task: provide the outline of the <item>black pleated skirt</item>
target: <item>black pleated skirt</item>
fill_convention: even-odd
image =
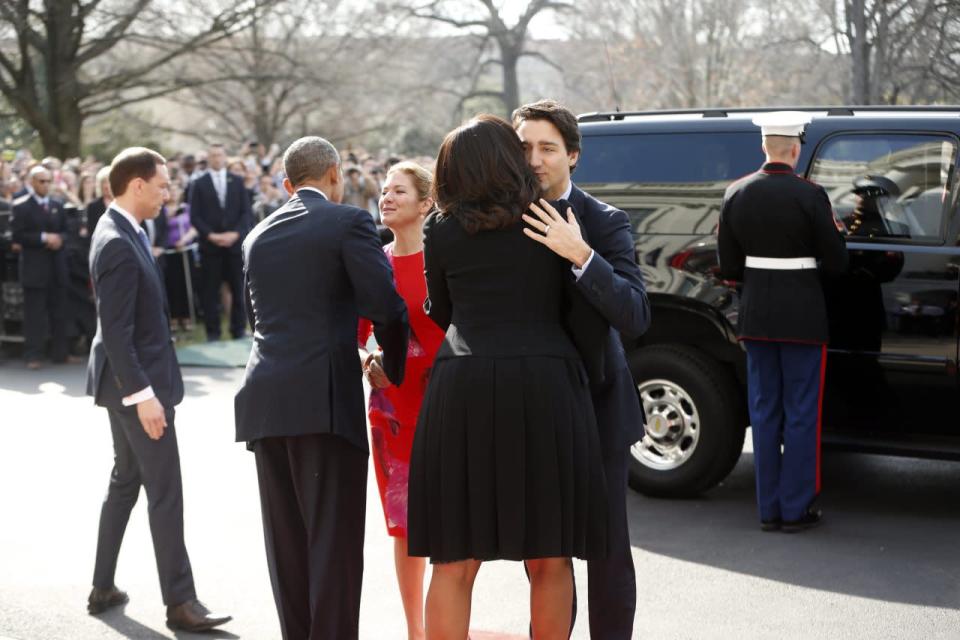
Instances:
[[[537,356],[502,358],[463,356],[436,361],[422,406],[412,451],[409,484],[408,518],[409,554],[431,558],[431,562],[449,562],[467,559],[527,559],[553,557],[604,558],[607,552],[607,498],[596,422],[583,365],[579,360]]]

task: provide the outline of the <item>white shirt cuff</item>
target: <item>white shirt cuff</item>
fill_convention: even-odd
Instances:
[[[579,268],[575,266],[571,267],[576,280],[580,279],[585,271],[588,267],[594,257],[595,251],[591,250],[590,256],[588,258],[584,263],[582,267]]]
[[[47,236],[46,232],[42,232],[41,231],[40,236],[41,243],[45,244],[46,242]]]
[[[151,385],[142,390],[129,396],[122,398],[122,402],[123,406],[132,406],[156,396]]]

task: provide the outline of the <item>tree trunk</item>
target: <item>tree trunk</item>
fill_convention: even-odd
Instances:
[[[62,159],[80,157],[82,144],[82,128],[85,117],[80,110],[77,102],[70,97],[64,97],[57,114],[57,126],[51,139],[41,136],[45,154],[54,156]]]
[[[47,37],[45,45],[37,59],[42,62],[42,73],[46,78],[40,111],[44,111],[48,125],[40,130],[44,153],[61,158],[80,156],[81,137],[84,115],[79,106],[80,83],[74,61],[77,53],[77,44],[74,38],[80,19],[73,14],[74,7],[68,2],[59,1],[47,4],[47,13],[44,19]]]
[[[501,44],[502,71],[503,87],[503,100],[505,111],[505,117],[509,120],[514,110],[518,108],[520,104],[518,79],[517,68],[519,59],[519,55],[514,47]]]
[[[851,81],[851,103],[855,105],[867,105],[872,103],[870,76],[870,64],[871,44],[869,38],[869,29],[866,5],[866,0],[851,0],[845,4],[848,41],[851,49]]]

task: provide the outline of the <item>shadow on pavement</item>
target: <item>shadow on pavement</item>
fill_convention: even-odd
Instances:
[[[212,639],[239,639],[241,636],[236,635],[227,631],[220,629],[215,629],[200,633],[191,633],[179,631],[175,632],[174,635],[178,640],[189,640]]]
[[[109,611],[97,616],[96,618],[124,637],[137,640],[167,640],[169,636],[159,632],[127,616],[124,610],[126,608],[120,608]]]
[[[97,616],[99,620],[122,636],[134,640],[168,640],[170,637],[169,633],[179,640],[218,639],[237,639],[241,637],[221,629],[216,629],[200,633],[193,633],[180,631],[164,633],[159,632],[127,616],[124,608],[113,610]]]
[[[7,361],[0,364],[0,389],[26,394],[60,394],[76,398],[86,397],[86,364],[45,365],[41,370],[28,370],[21,361]],[[243,370],[234,368],[187,367],[182,369],[186,397],[198,397],[208,395],[208,385],[204,384],[204,379],[216,382],[242,380]]]
[[[789,584],[884,601],[960,610],[960,553],[956,552],[960,529],[960,463],[833,452],[825,452],[820,505],[825,513],[823,526],[799,534],[761,533],[754,499],[753,454],[745,453],[725,483],[695,500],[660,500],[646,498],[632,491],[627,495],[632,545],[652,553]]]
[[[46,363],[40,370],[29,370],[21,360],[8,360],[0,364],[0,388],[11,391],[27,394],[61,394],[73,397],[82,397],[86,395],[86,364],[52,364]]]

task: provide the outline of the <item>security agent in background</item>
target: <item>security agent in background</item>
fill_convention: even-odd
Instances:
[[[243,337],[247,325],[243,306],[243,270],[241,252],[242,242],[253,225],[252,204],[242,178],[227,171],[227,155],[223,145],[215,144],[209,148],[208,157],[211,170],[191,183],[189,197],[191,221],[200,236],[201,274],[201,299],[208,341],[220,340],[220,289],[223,282],[227,283],[231,291],[230,330],[233,339]]]
[[[45,354],[46,340],[50,338],[50,357],[55,362],[68,362],[66,303],[67,265],[64,243],[67,229],[62,202],[49,195],[53,175],[39,164],[31,170],[29,176],[32,191],[14,200],[11,226],[13,242],[21,246],[19,274],[24,294],[24,357],[29,369],[39,369]]]
[[[801,112],[771,112],[756,117],[752,122],[761,127],[766,161],[759,171],[735,182],[725,191],[717,233],[721,278],[743,281],[738,331],[747,353],[749,407],[753,438],[758,506],[762,530],[795,532],[820,524],[821,512],[812,505],[820,490],[820,410],[828,337],[828,320],[820,273],[841,274],[848,264],[845,244],[825,189],[794,174],[800,152],[804,127],[812,118]]]

